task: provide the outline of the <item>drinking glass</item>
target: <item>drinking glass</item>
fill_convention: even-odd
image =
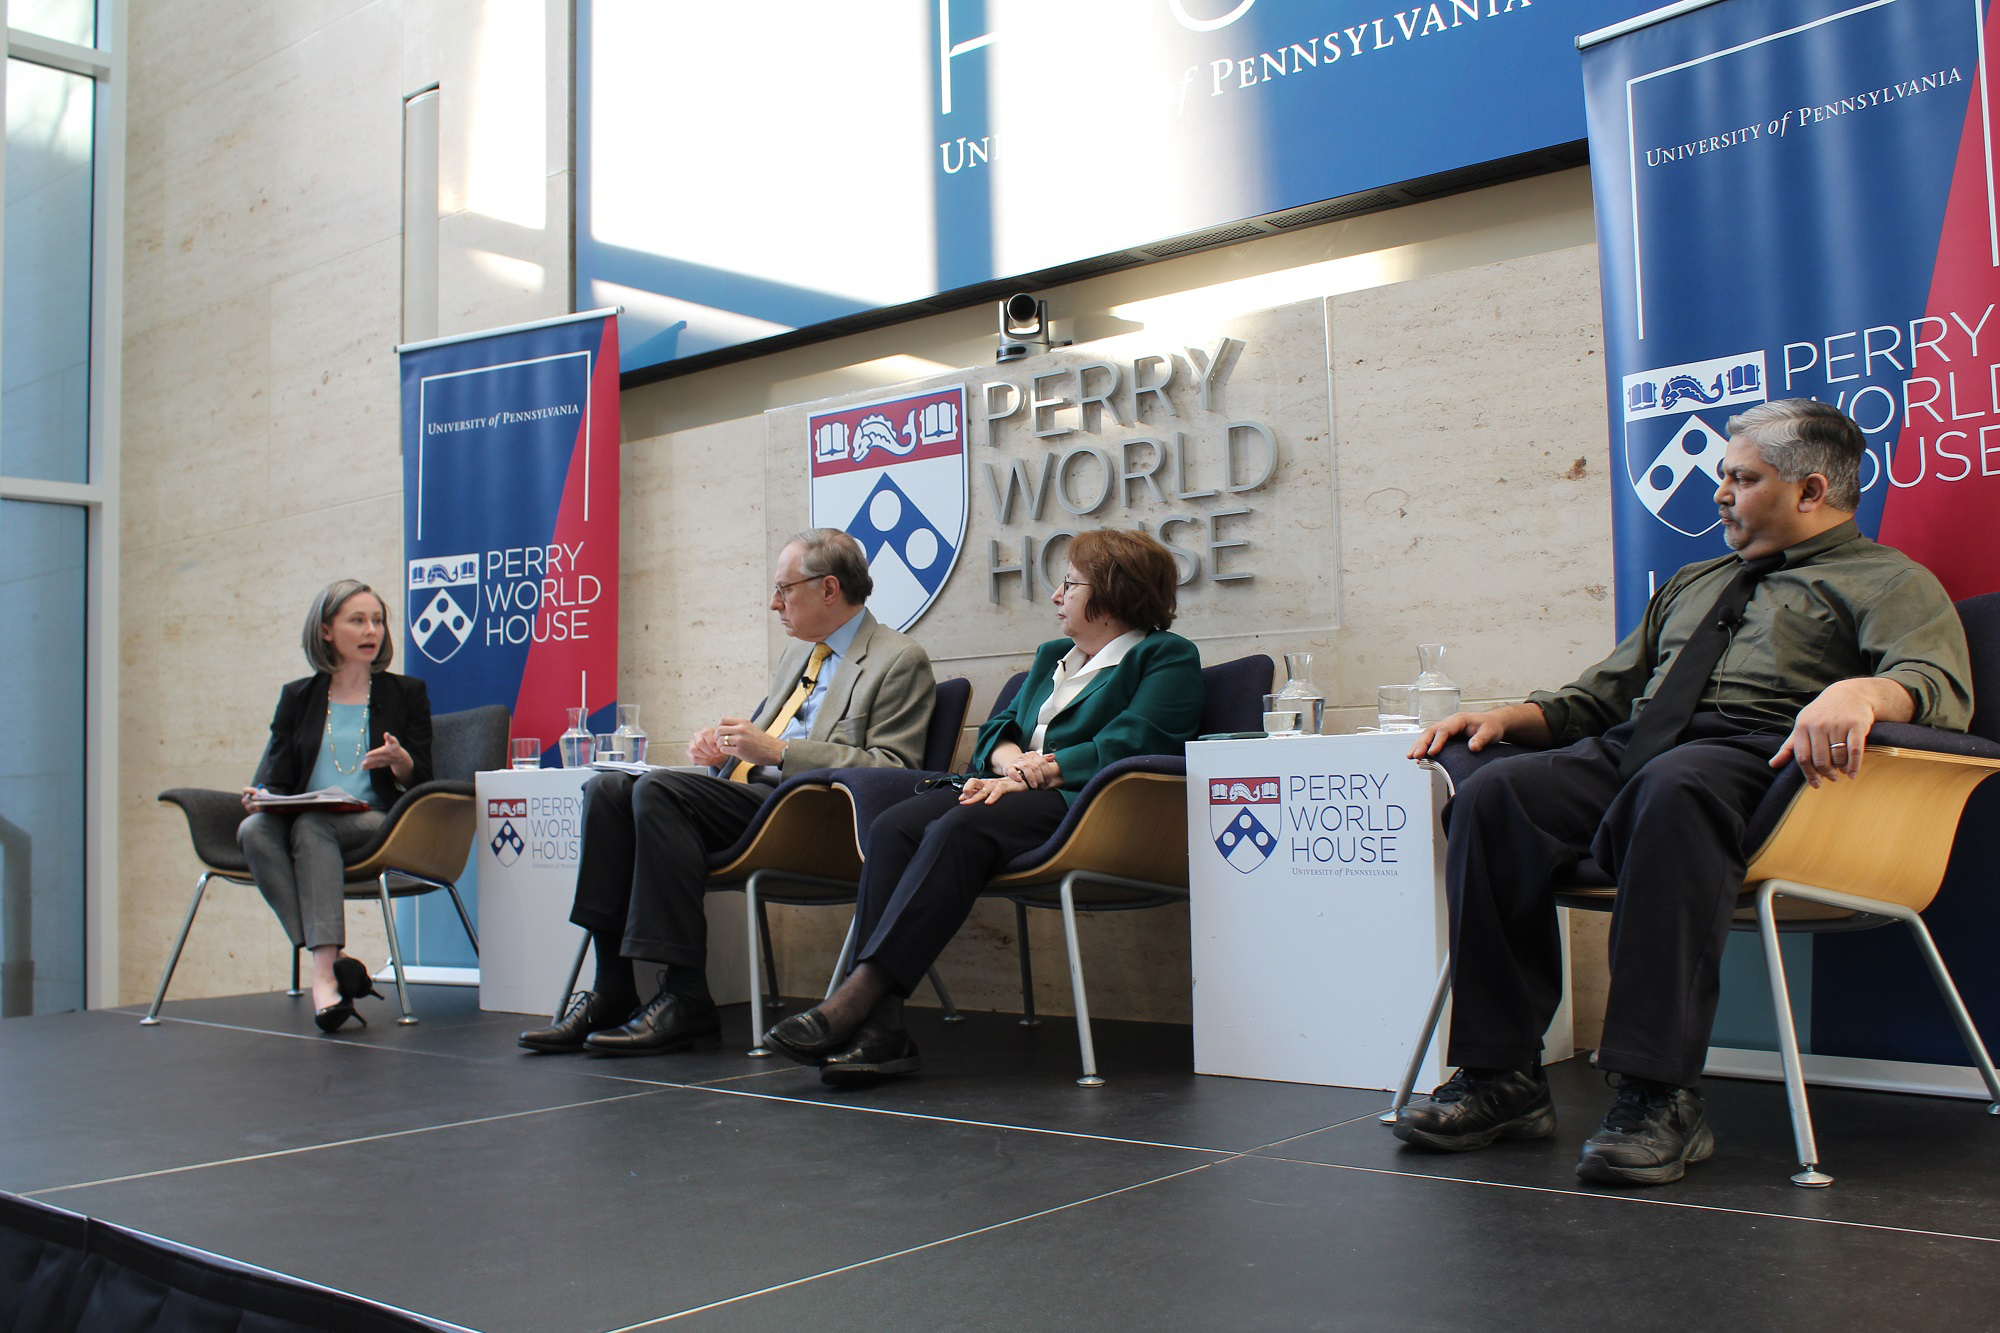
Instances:
[[[1414,686],[1403,684],[1399,685],[1385,685],[1378,687],[1378,728],[1384,732],[1412,732],[1420,730]]]
[[[1300,728],[1302,712],[1298,700],[1279,694],[1268,694],[1263,697],[1263,723],[1266,734],[1275,737],[1297,736],[1301,734]]]
[[[599,734],[594,737],[593,761],[616,762],[625,762],[628,752],[625,747],[627,739],[616,732]]]
[[[510,743],[510,767],[515,770],[529,770],[541,768],[542,750],[540,741],[536,738],[514,738]]]

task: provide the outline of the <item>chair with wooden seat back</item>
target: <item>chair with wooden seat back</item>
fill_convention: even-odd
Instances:
[[[2000,1117],[2000,1078],[1921,916],[1942,885],[1962,813],[1976,786],[2000,769],[2000,592],[1958,602],[1971,654],[1976,711],[1969,734],[1905,724],[1880,723],[1871,730],[1860,778],[1807,786],[1796,764],[1785,767],[1751,817],[1744,844],[1753,848],[1732,929],[1758,932],[1764,952],[1800,1171],[1791,1180],[1804,1187],[1825,1186],[1834,1180],[1820,1166],[1779,940],[1781,934],[1866,930],[1902,921],[1908,927],[1993,1101],[1987,1112]],[[1584,860],[1555,891],[1558,906],[1606,913],[1615,907],[1616,884],[1594,860]],[[1408,1101],[1450,989],[1449,961],[1440,978],[1418,1043],[1385,1123]],[[1457,785],[1484,764],[1523,748],[1499,743],[1474,755],[1458,737],[1437,758]]]
[[[1087,783],[1059,826],[1043,844],[1014,858],[989,883],[984,895],[1009,899],[1015,905],[1025,1024],[1034,1024],[1032,965],[1026,923],[1027,907],[1062,910],[1082,1064],[1081,1087],[1102,1086],[1096,1062],[1075,920],[1079,911],[1131,910],[1187,901],[1188,891],[1186,768],[1184,755],[1129,757],[1106,766]],[[1261,719],[1262,698],[1273,680],[1273,659],[1261,653],[1203,669],[1204,706],[1201,733],[1254,730]],[[835,784],[853,798],[858,838],[889,803],[880,787],[860,770],[841,770]],[[1026,673],[1011,679],[995,705],[995,713],[1008,705]]]
[[[432,722],[433,780],[409,789],[394,803],[375,839],[348,854],[343,870],[347,899],[377,899],[381,903],[402,1014],[399,1023],[414,1024],[391,900],[441,890],[449,894],[476,954],[478,935],[456,887],[456,879],[463,873],[476,829],[473,777],[476,772],[505,767],[510,714],[501,704],[436,715]],[[179,807],[187,819],[193,849],[203,868],[178,936],[142,1025],[158,1025],[158,1014],[211,878],[247,885],[255,883],[235,837],[245,814],[238,792],[180,788],[161,792],[158,801]],[[301,994],[299,952],[293,951],[291,995]]]

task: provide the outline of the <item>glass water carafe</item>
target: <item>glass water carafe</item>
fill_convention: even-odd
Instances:
[[[1324,694],[1314,686],[1311,678],[1312,654],[1308,652],[1292,652],[1284,654],[1288,679],[1276,697],[1296,706],[1300,720],[1300,732],[1305,735],[1318,735],[1322,733],[1325,702]]]
[[[640,706],[636,704],[621,704],[617,705],[618,724],[615,734],[624,741],[623,749],[628,760],[634,763],[645,763],[649,740],[647,734],[639,725]]]
[[[594,756],[594,742],[586,726],[587,710],[582,707],[568,708],[569,728],[558,738],[558,747],[562,768],[575,768],[589,766]]]
[[[1442,721],[1460,709],[1461,693],[1459,688],[1443,671],[1445,644],[1424,644],[1419,646],[1420,673],[1412,685],[1419,727],[1426,727]]]

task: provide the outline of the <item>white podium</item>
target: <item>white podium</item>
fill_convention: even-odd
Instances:
[[[480,1007],[484,1010],[551,1016],[566,997],[561,990],[585,933],[569,921],[582,838],[582,788],[592,773],[589,769],[490,770],[475,774],[480,894]],[[718,1004],[749,999],[745,915],[740,894],[712,894],[707,897],[709,983]],[[641,996],[653,993],[653,977],[638,977]],[[589,963],[580,984],[590,985]]]
[[[1406,758],[1414,737],[1406,733],[1196,742],[1187,747],[1195,1069],[1199,1073],[1388,1090],[1400,1082],[1449,948],[1439,813],[1448,797],[1444,773]],[[1442,1082],[1447,1012],[1417,1080],[1423,1090]],[[1572,1054],[1567,997],[1549,1032],[1546,1061]]]

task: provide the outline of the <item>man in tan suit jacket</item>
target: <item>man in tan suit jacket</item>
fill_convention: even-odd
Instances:
[[[807,529],[780,552],[771,606],[793,643],[782,656],[755,718],[728,718],[695,734],[686,751],[694,768],[653,770],[637,778],[614,772],[600,773],[585,786],[582,849],[571,921],[592,933],[598,968],[593,988],[573,996],[565,1015],[552,1026],[521,1033],[521,1046],[548,1053],[649,1054],[685,1049],[720,1032],[706,980],[705,857],[736,842],[780,780],[800,772],[836,767],[917,765],[936,698],[928,655],[916,642],[880,624],[864,607],[873,584],[859,543],[837,529]],[[634,959],[659,965],[659,991],[642,1005],[631,976]]]

